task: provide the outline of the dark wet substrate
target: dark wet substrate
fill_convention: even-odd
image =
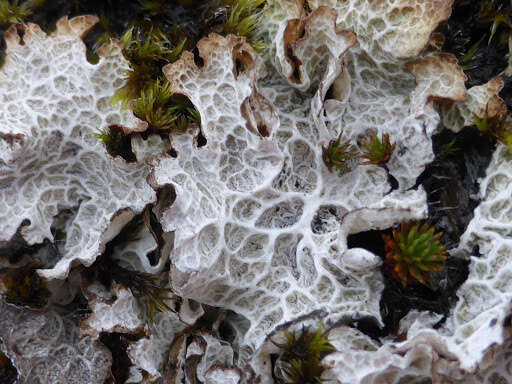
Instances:
[[[448,251],[457,247],[461,236],[464,232],[473,216],[473,211],[480,202],[478,179],[484,176],[496,144],[494,140],[482,135],[473,128],[466,128],[458,134],[445,130],[433,137],[434,160],[419,177],[415,189],[421,184],[426,190],[429,209],[428,223],[444,233],[442,241]],[[387,266],[383,263],[382,270],[385,286],[380,303],[381,314],[385,325],[381,330],[373,321],[358,321],[354,326],[374,338],[390,335],[397,335],[399,322],[412,309],[435,312],[444,315],[440,323],[444,321],[457,300],[456,291],[467,278],[469,271],[469,257],[463,258],[448,255],[444,270],[432,273],[432,282],[428,287],[418,283],[409,284],[404,288],[400,282],[393,278]],[[383,231],[371,231],[355,234],[348,237],[348,248],[359,247],[367,249],[385,259],[383,235],[391,236],[391,228]],[[477,248],[471,256],[479,256]]]

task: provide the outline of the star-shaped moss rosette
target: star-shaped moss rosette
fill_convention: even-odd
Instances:
[[[341,174],[349,172],[351,169],[349,163],[358,153],[349,149],[351,144],[349,141],[342,141],[341,134],[338,139],[330,141],[327,147],[322,147],[322,158],[325,164],[328,168],[330,172],[333,172],[333,168],[338,170]]]
[[[390,269],[393,277],[401,281],[402,285],[405,286],[409,283],[416,282],[426,285],[431,281],[430,272],[444,269],[443,263],[446,259],[446,248],[439,242],[442,236],[442,232],[435,233],[435,229],[426,223],[422,224],[411,222],[403,222],[400,227],[400,230],[393,229],[393,238],[382,234],[385,244],[386,258],[385,262]]]
[[[390,159],[393,152],[396,146],[396,143],[391,144],[390,138],[390,134],[382,134],[380,139],[377,134],[373,133],[365,140],[361,144],[363,151],[362,158],[368,159],[360,164],[367,165],[372,164],[379,165],[383,165],[387,163]]]

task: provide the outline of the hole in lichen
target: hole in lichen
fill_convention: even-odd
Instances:
[[[503,321],[503,327],[506,328],[510,328],[512,325],[512,315],[510,314],[506,316]]]
[[[101,23],[97,23],[88,33],[83,40],[86,46],[86,58],[89,63],[93,64],[97,64],[99,61],[99,57],[96,52],[96,48],[98,48],[96,43],[98,36],[101,36],[102,34],[106,35],[107,33],[105,29]],[[107,43],[107,41],[104,42]]]
[[[383,258],[385,257],[384,246],[385,244],[382,238],[383,234],[388,236],[392,236],[391,229],[380,231],[374,230],[362,232],[347,236],[347,242],[348,248],[363,248]]]
[[[192,51],[192,52],[194,56],[194,61],[197,67],[202,68],[204,65],[204,61],[200,55],[199,56],[199,51],[196,46]]]
[[[278,360],[279,356],[279,354],[276,354],[274,353],[269,355],[270,356],[271,370],[271,374],[273,381],[277,383],[280,382],[280,379],[275,376],[275,372],[276,364]]]
[[[23,46],[24,44],[25,46],[24,38],[25,32],[25,28],[23,24],[17,24],[16,27],[17,32],[20,39],[20,40],[19,44]]]
[[[231,343],[235,340],[236,336],[236,332],[229,322],[223,321],[219,324],[218,329],[219,337],[223,340],[227,342]]]
[[[331,85],[328,89],[324,98],[324,100],[326,100],[333,99],[334,97],[333,91],[334,87],[334,84],[331,84]],[[325,114],[325,109],[324,112]]]
[[[306,29],[303,27],[302,27],[298,36],[298,40],[304,38],[304,37],[306,33]]]
[[[131,135],[125,133],[122,126],[116,124],[112,124],[105,130],[95,134],[95,137],[103,143],[108,153],[113,157],[119,156],[123,158],[126,162],[134,162],[137,160],[132,150],[131,143]]]
[[[293,68],[293,72],[291,76],[288,78],[294,83],[299,83],[301,82],[301,78],[300,67],[302,63],[294,54],[290,46],[287,51],[287,54],[294,63]]]
[[[257,128],[259,133],[262,137],[268,137],[270,136],[270,132],[268,127],[266,125],[262,124],[258,124]]]
[[[241,45],[236,45],[233,49],[234,67],[234,71],[235,77],[237,77],[250,68],[254,67],[254,59],[252,55],[247,51],[243,48],[241,48]]]
[[[235,72],[236,76],[237,76],[245,70],[243,63],[239,58],[235,59]]]
[[[178,154],[174,148],[172,148],[168,150],[167,153],[168,154],[173,158],[177,158]]]
[[[176,194],[174,188],[171,184],[165,184],[157,190],[157,202],[155,203],[153,212],[155,212],[158,216],[162,214],[166,209],[172,205],[176,198]]]
[[[160,254],[162,249],[165,249],[166,243],[166,239],[164,239],[164,232],[160,223],[156,216],[151,210],[147,210],[146,214],[149,216],[149,226],[150,224],[152,234],[156,237],[156,240],[158,244],[158,247],[147,255],[148,260],[152,266],[157,265],[160,259]]]
[[[382,330],[374,317],[363,317],[352,322],[348,324],[350,327],[358,329],[360,331],[374,340],[378,340],[382,335]]]
[[[124,383],[128,379],[130,368],[133,365],[127,353],[127,349],[131,342],[135,342],[141,338],[136,335],[116,333],[101,333],[99,340],[112,352],[112,362],[111,371],[115,381],[115,383]]]
[[[205,136],[203,135],[201,131],[200,131],[197,137],[197,147],[199,148],[205,146],[207,144],[207,140]]]
[[[456,292],[460,285],[466,280],[469,273],[469,260],[456,257],[449,256],[445,263],[443,271],[432,272],[432,283],[427,286],[417,283],[411,283],[404,287],[400,282],[392,276],[388,267],[383,263],[381,270],[384,280],[385,287],[383,291],[380,303],[381,313],[385,326],[381,331],[372,326],[357,328],[372,337],[383,336],[396,333],[401,319],[411,310],[415,309],[435,312],[445,316],[444,320],[457,300]],[[349,248],[364,248],[384,259],[385,259],[384,241],[382,235],[392,236],[391,229],[380,231],[375,230],[363,232],[348,236],[347,243]]]
[[[397,180],[393,175],[389,173],[389,170],[387,173],[388,183],[390,184],[391,188],[389,192],[389,193],[399,188],[399,184]]]

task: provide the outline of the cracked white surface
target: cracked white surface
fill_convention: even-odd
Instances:
[[[262,35],[269,45],[266,69],[260,56],[240,38],[212,34],[197,44],[205,65],[197,67],[190,52],[163,70],[174,90],[187,95],[201,114],[201,130],[208,143],[199,148],[192,132],[174,134],[170,141],[178,156],[157,155],[168,150],[168,143],[156,136],[132,139],[137,164],[110,157],[91,133],[116,122],[134,131],[144,129],[132,115],[108,103],[128,66],[115,42],[102,48],[98,65],[88,64],[81,36],[97,21],[93,16],[61,20],[54,35],[47,36],[35,25],[26,26],[23,45],[14,29],[7,33],[7,59],[0,76],[0,240],[7,241],[19,230],[30,245],[54,238],[50,229],[56,215],[67,208],[75,212],[63,221],[66,235],[62,258],[52,270],[40,271],[47,278],[64,278],[76,260],[90,266],[106,242],[148,204],[154,202],[157,194],[145,183],[151,161],[150,184],[160,192],[172,185],[176,198],[170,193],[152,208],[175,248],[162,251],[157,265],[150,265],[147,255],[162,245],[146,224],[138,228],[137,241],[116,248],[112,256],[128,267],[149,273],[161,273],[169,255],[171,288],[185,300],[179,313],[156,313],[155,324],[147,325],[148,337],[133,343],[127,350],[133,364],[130,382],[143,381],[143,370],[155,381],[161,379],[174,341],[204,313],[203,304],[231,310],[248,320],[237,334],[238,362],[231,346],[208,334],[196,335],[190,345],[183,344],[183,359],[198,357],[192,373],[207,383],[237,382],[242,372],[230,367],[265,353],[267,335],[281,325],[321,309],[324,321],[368,316],[380,323],[379,299],[383,288],[379,257],[361,248],[348,249],[347,235],[374,229],[386,229],[401,221],[426,217],[427,211],[424,189],[409,190],[432,157],[431,138],[441,121],[433,102],[439,100],[460,101],[446,108],[444,125],[456,131],[483,115],[490,100],[497,112],[504,106],[497,95],[503,84],[499,78],[469,90],[467,101],[463,74],[452,55],[422,53],[436,24],[448,18],[453,0],[309,1],[310,15],[298,1],[270,0],[264,11]],[[458,291],[459,300],[445,324],[433,330],[440,317],[412,311],[402,322],[405,341],[385,339],[382,345],[350,327],[338,326],[330,337],[339,351],[323,360],[340,383],[394,383],[411,378],[494,383],[510,374],[507,322],[512,298],[511,229],[512,159],[503,146],[499,146],[481,184],[482,202],[459,246],[466,251],[479,244],[482,257],[471,259],[470,276]],[[346,174],[329,173],[322,160],[322,147],[342,132],[353,145],[370,132],[388,133],[398,146],[387,167],[398,182],[398,189],[392,190],[386,171],[382,167],[356,165]],[[93,313],[83,324],[83,332],[96,337],[103,331],[133,333],[146,323],[138,304],[128,289],[116,287],[116,301],[89,298]],[[49,318],[73,334],[67,359],[82,358],[73,348],[82,343],[99,364],[109,364],[109,357],[88,338],[76,340],[76,327],[53,312],[33,314],[29,330],[19,337],[0,332],[9,349],[12,341],[31,348],[14,360],[25,371],[51,375],[50,358],[36,368],[30,339]],[[12,323],[17,310],[0,303],[0,324]],[[35,338],[34,347],[45,356],[51,354]],[[91,369],[87,358],[78,370],[79,376]],[[267,366],[262,383],[272,382]],[[97,371],[99,383],[106,370]]]
[[[164,230],[175,230],[175,247],[170,256],[171,264],[170,280],[173,288],[179,295],[204,303],[230,309],[249,319],[251,327],[245,337],[245,343],[254,347],[259,345],[269,331],[277,325],[317,309],[326,309],[334,317],[343,314],[368,314],[380,320],[378,305],[382,284],[377,261],[369,268],[347,269],[342,262],[346,247],[344,235],[365,230],[388,227],[403,220],[423,217],[427,213],[424,190],[389,193],[390,189],[385,171],[378,167],[356,167],[351,173],[341,176],[329,172],[321,159],[322,146],[331,137],[324,126],[316,123],[310,108],[311,98],[272,75],[259,84],[259,92],[277,112],[279,123],[275,130],[252,130],[246,126],[242,105],[256,90],[255,80],[261,75],[259,59],[251,48],[236,39],[211,35],[198,44],[205,64],[200,69],[196,67],[190,54],[163,69],[174,88],[188,96],[201,114],[202,129],[208,144],[198,149],[190,135],[176,135],[172,141],[178,157],[164,156],[154,162],[155,167],[151,179],[156,187],[171,183],[176,189],[176,200],[164,213],[161,220]],[[235,72],[233,51],[248,62],[242,73]],[[340,225],[343,217],[347,218],[346,226]]]
[[[14,364],[18,371],[20,384],[31,383],[37,384],[53,383],[57,384],[78,383],[103,384],[109,375],[112,358],[110,351],[102,344],[88,337],[79,338],[77,326],[70,316],[63,316],[54,310],[38,312],[27,309],[16,308],[0,301],[0,338],[3,342],[1,347]]]
[[[488,349],[495,343],[499,346],[506,340],[506,330],[503,325],[504,319],[510,314],[510,303],[512,299],[512,271],[510,265],[512,245],[511,226],[512,208],[510,204],[512,193],[512,162],[509,151],[500,143],[492,158],[485,176],[480,182],[481,204],[475,209],[474,216],[461,239],[460,248],[469,252],[478,244],[481,257],[471,257],[470,272],[468,278],[456,293],[459,299],[447,323],[446,330],[454,332],[451,341],[461,360],[461,364],[464,369],[473,370],[478,366],[484,368],[491,363],[483,359]]]
[[[321,0],[307,2],[314,13],[326,6],[333,7],[337,13],[337,28],[352,30],[357,36],[357,44],[348,50],[344,58],[346,71],[336,74],[337,78],[334,84],[338,83],[349,92],[333,92],[334,98],[326,101],[318,115],[323,117],[323,109],[327,116],[326,122],[331,132],[343,131],[345,136],[355,141],[370,132],[389,133],[391,138],[400,138],[397,148],[388,165],[391,174],[398,180],[400,188],[404,190],[411,187],[426,165],[433,160],[430,138],[438,127],[439,117],[432,104],[432,96],[446,99],[461,100],[465,98],[464,75],[453,59],[449,59],[446,55],[437,55],[419,61],[422,65],[406,68],[406,63],[419,55],[427,43],[432,31],[440,21],[447,19],[451,12],[451,1],[432,0],[426,1],[387,1],[373,2],[352,0],[346,1]],[[303,17],[303,10],[292,6],[286,1],[276,0],[270,2],[264,22],[271,54],[275,56],[274,65],[286,77],[286,70],[281,63],[285,60],[286,23],[295,23],[296,18]],[[318,48],[326,41],[313,38]],[[413,70],[418,86],[409,71]]]
[[[40,271],[45,278],[65,278],[71,265],[78,261],[89,266],[101,252],[104,243],[112,238],[130,217],[155,199],[155,194],[145,181],[149,168],[143,163],[128,164],[119,157],[111,158],[93,134],[111,124],[120,124],[131,130],[139,130],[144,128],[131,112],[121,111],[120,106],[111,106],[108,100],[123,81],[122,76],[127,67],[118,44],[113,42],[100,48],[100,62],[94,65],[87,62],[82,37],[99,19],[92,16],[82,16],[70,20],[63,18],[57,24],[57,30],[49,37],[34,24],[26,25],[22,43],[14,27],[6,33],[7,53],[5,64],[0,71],[0,140],[2,151],[0,166],[0,241],[9,240],[21,225],[21,233],[29,245],[39,243],[46,239],[53,240],[51,228],[53,218],[62,210],[72,208],[77,214],[67,225],[64,250],[61,258],[54,268]]]

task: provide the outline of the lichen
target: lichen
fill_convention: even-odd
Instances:
[[[450,18],[453,0],[308,0],[232,0],[206,2],[148,0],[126,4],[116,19],[102,11],[101,26],[88,40],[89,52],[82,38],[99,19],[91,15],[59,20],[54,33],[46,34],[34,24],[18,24],[6,32],[7,58],[0,74],[0,348],[22,379],[36,377],[43,382],[103,383],[107,378],[135,383],[177,382],[190,383],[316,382],[373,383],[424,380],[493,381],[507,370],[511,272],[507,268],[509,207],[510,127],[506,101],[498,95],[507,83],[497,76],[467,90],[465,85],[486,76],[474,73],[483,52],[502,52],[504,38],[509,32],[508,8],[493,0],[486,9],[463,0],[455,3],[457,23],[462,8],[477,10],[478,31],[486,30],[481,41],[463,23],[461,42]],[[434,195],[423,171],[434,158],[431,137],[443,127],[457,132],[468,125],[499,142],[481,189],[465,200],[484,198],[462,239],[444,240],[426,225],[398,224],[412,220],[443,221],[425,194]],[[73,10],[118,8],[120,2],[74,2]],[[464,156],[456,141],[437,153],[436,161]],[[29,17],[25,3],[9,2],[22,10],[19,19]],[[430,294],[439,298],[442,308],[423,298]],[[500,64],[482,70],[495,73]],[[452,54],[442,52],[444,40]],[[0,354],[0,372],[6,361]]]

